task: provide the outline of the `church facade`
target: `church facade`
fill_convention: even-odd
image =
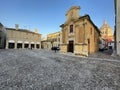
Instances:
[[[107,23],[105,19],[104,22],[100,29],[101,33],[101,38],[108,41],[109,42],[110,42],[114,41],[113,32],[112,34],[112,29]]]
[[[91,20],[89,15],[80,16],[79,14],[80,10],[80,7],[78,6],[73,6],[67,11],[66,15],[66,19],[65,23],[60,26],[62,29],[62,37],[61,52],[65,52],[64,53],[68,52],[72,52],[76,55],[79,55],[88,56],[88,54],[91,54],[99,50],[99,40],[100,32],[96,25],[91,21],[93,20]]]

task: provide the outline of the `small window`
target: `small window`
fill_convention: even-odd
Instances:
[[[70,25],[70,33],[73,33],[73,25]]]
[[[90,30],[91,32],[91,36],[92,34],[92,28]]]

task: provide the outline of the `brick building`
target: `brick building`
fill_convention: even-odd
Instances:
[[[95,52],[99,50],[99,39],[100,33],[99,29],[95,25],[90,18],[90,16],[88,15],[81,16],[79,15],[80,9],[80,7],[78,6],[74,6],[70,8],[71,9],[67,11],[66,16],[66,22],[60,26],[62,29],[62,37],[61,52],[65,52],[64,53],[68,52],[72,52],[77,55],[80,55],[89,56],[87,55]]]
[[[6,38],[6,49],[9,49],[7,48],[12,49],[23,48],[21,49],[27,48],[40,49],[41,47],[41,34],[37,33],[36,29],[35,32],[30,31],[25,29],[19,29],[19,27],[17,23],[15,27],[16,28],[6,28],[7,33]]]
[[[54,46],[56,47],[60,47],[61,41],[61,32],[54,32],[56,33],[51,33],[47,35],[47,45],[50,50],[52,46],[53,48]]]

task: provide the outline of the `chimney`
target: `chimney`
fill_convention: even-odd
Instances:
[[[38,30],[36,29],[35,28],[34,33],[38,33]]]
[[[19,26],[18,24],[15,24],[15,29],[18,30]]]

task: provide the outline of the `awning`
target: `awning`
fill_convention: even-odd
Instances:
[[[31,44],[34,44],[34,42],[31,42]]]
[[[23,42],[26,44],[29,44],[29,42],[27,41]]]
[[[15,43],[15,41],[14,40],[10,40],[7,42],[11,43]]]
[[[40,44],[40,42],[35,43],[38,44]]]
[[[22,43],[22,41],[17,41],[17,43]]]
[[[69,41],[74,40],[74,38],[69,38]]]

